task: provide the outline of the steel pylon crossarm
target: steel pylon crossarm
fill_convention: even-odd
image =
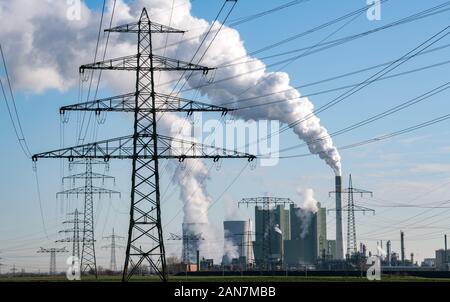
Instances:
[[[105,32],[131,33],[139,33],[140,27],[141,24],[142,26],[142,21],[137,22],[134,22],[110,28],[105,30]],[[146,22],[148,27],[151,31],[153,33],[185,33],[186,31],[181,30],[154,22],[147,20]],[[141,16],[141,20],[147,15],[147,12],[145,8],[144,9]]]
[[[157,55],[152,55],[153,63],[153,67],[147,66],[141,66],[141,59],[150,60],[150,57],[143,57],[138,54],[130,55],[91,63],[80,66],[80,72],[82,73],[86,70],[94,70],[98,69],[103,70],[111,70],[134,71],[140,70],[141,71],[150,71],[150,68],[155,71],[178,71],[182,70],[195,71],[202,71],[206,74],[209,70],[213,70],[215,68],[208,68],[208,67],[179,60]]]
[[[152,107],[150,103],[144,103],[139,105],[139,111],[149,113],[154,110],[158,112],[186,112],[190,113],[195,112],[203,112],[207,111],[212,112],[221,112],[224,114],[235,110],[200,102],[178,97],[160,93],[155,93],[155,108]],[[136,109],[136,93],[133,92],[116,96],[66,106],[60,107],[60,113],[63,114],[67,111],[93,111],[97,113],[104,112],[134,112]],[[140,97],[145,97],[145,92],[140,93]],[[149,98],[152,96],[148,94],[147,97]]]
[[[37,161],[40,158],[63,158],[71,160],[83,158],[91,158],[102,159],[106,161],[110,159],[133,159],[133,140],[134,136],[126,136],[82,145],[55,150],[36,154],[32,156],[33,161]],[[208,158],[212,159],[231,158],[245,158],[251,161],[255,159],[255,156],[250,154],[206,145],[187,140],[158,135],[159,146],[157,157],[166,159],[177,159],[181,161],[185,159],[189,159]],[[136,158],[147,159],[151,159],[156,157],[152,152],[138,154]],[[145,149],[147,141],[140,141],[139,138],[146,139],[149,137],[143,136],[139,136],[137,146],[138,149]]]

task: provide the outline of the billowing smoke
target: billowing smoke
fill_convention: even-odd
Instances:
[[[318,212],[318,203],[314,197],[314,193],[312,189],[307,189],[303,191],[297,191],[303,198],[303,204],[297,209],[296,214],[301,220],[301,231],[300,236],[303,240],[308,234],[313,216]]]
[[[223,263],[226,264],[230,264],[233,258],[234,259],[239,258],[239,248],[233,241],[229,239],[225,239],[224,241],[223,258]],[[226,238],[228,237],[229,238],[232,234],[228,231],[226,229],[225,233],[226,232],[224,237]]]
[[[274,227],[274,231],[279,234],[282,235],[282,232],[278,224],[277,223]]]

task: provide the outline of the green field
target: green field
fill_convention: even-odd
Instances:
[[[179,276],[172,276],[168,278],[170,282],[369,282],[366,278],[356,277],[321,277],[287,276],[223,276],[191,276],[187,277]],[[57,276],[53,277],[45,276],[41,276],[37,277],[1,277],[0,282],[67,282],[66,276]],[[408,276],[382,276],[382,280],[378,282],[450,282],[450,279],[444,278],[423,278]],[[100,276],[98,280],[91,276],[82,277],[82,281],[89,282],[120,282],[120,276]],[[132,279],[133,282],[157,282],[160,280],[155,277],[137,277]]]

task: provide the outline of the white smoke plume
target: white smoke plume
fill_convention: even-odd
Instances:
[[[278,224],[277,223],[274,227],[274,231],[281,235],[283,234]]]
[[[301,231],[300,235],[303,240],[309,233],[310,224],[313,217],[318,211],[318,203],[314,197],[314,193],[312,189],[307,189],[303,191],[298,189],[297,193],[303,197],[303,204],[297,209],[296,214],[301,220]]]
[[[223,263],[226,264],[230,264],[232,260],[232,259],[239,258],[239,248],[233,241],[229,239],[225,239],[224,241],[223,256]],[[226,231],[225,236],[225,238],[231,235],[233,235],[228,231]]]
[[[70,20],[66,17],[69,7],[67,1],[45,0],[34,1],[24,0],[0,1],[0,23],[2,27],[0,38],[10,65],[16,88],[39,93],[54,89],[62,92],[76,87],[78,80],[77,67],[92,60],[96,42],[100,13],[91,10],[81,1],[80,20]],[[314,105],[306,98],[300,98],[301,94],[291,86],[288,74],[281,72],[267,72],[264,63],[249,56],[237,30],[223,26],[200,64],[213,67],[238,59],[251,62],[217,69],[215,76],[217,83],[200,87],[200,92],[213,103],[235,102],[230,107],[245,106],[282,99],[289,100],[268,106],[259,106],[249,110],[238,110],[236,116],[247,120],[269,119],[288,124],[312,115],[312,117],[292,128],[300,139],[307,142],[310,152],[319,156],[340,176],[341,170],[340,156],[325,128],[321,126],[319,118],[313,115]],[[168,47],[163,55],[187,61],[191,60],[210,24],[206,21],[191,15],[191,5],[189,0],[177,0],[171,20],[172,1],[162,0],[137,0],[129,3],[122,0],[117,0],[114,25],[137,21],[144,6],[148,9],[150,17],[153,21],[188,30],[184,36],[168,35],[167,45],[171,45],[183,39],[198,37],[183,43]],[[180,196],[183,201],[184,223],[199,222],[208,224],[208,207],[211,200],[204,185],[208,177],[208,170],[202,162],[188,160],[185,169],[176,171],[175,180],[180,187]],[[136,52],[136,41],[133,35],[122,35],[112,34],[106,58],[132,54]],[[115,73],[103,72],[103,82],[120,93],[132,90],[134,73]],[[158,77],[157,89],[162,92],[171,92],[171,85],[163,85],[168,81],[179,78],[180,74],[161,73]],[[162,54],[166,39],[166,35],[155,36],[154,47]],[[206,79],[199,76],[192,76],[186,88],[207,84]],[[182,119],[173,114],[166,114],[164,118],[166,125]],[[108,4],[103,27],[107,26],[112,10],[112,0]],[[238,100],[267,94],[273,95],[241,104]],[[199,53],[202,54],[211,41],[214,35],[209,35]],[[185,122],[184,136],[190,137],[190,130]],[[240,74],[246,74],[227,81],[219,81]],[[100,60],[103,50],[101,46],[96,60]],[[201,55],[197,55],[193,62],[197,62]],[[248,72],[258,68],[258,72]],[[216,24],[215,30],[221,25]],[[207,231],[201,230],[204,235]]]

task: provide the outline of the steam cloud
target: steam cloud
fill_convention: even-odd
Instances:
[[[296,212],[296,214],[301,220],[301,232],[300,237],[303,239],[308,235],[311,222],[313,215],[317,213],[318,209],[318,203],[314,197],[314,193],[312,189],[307,189],[304,191],[298,191],[299,194],[303,196],[303,203],[300,207]]]

